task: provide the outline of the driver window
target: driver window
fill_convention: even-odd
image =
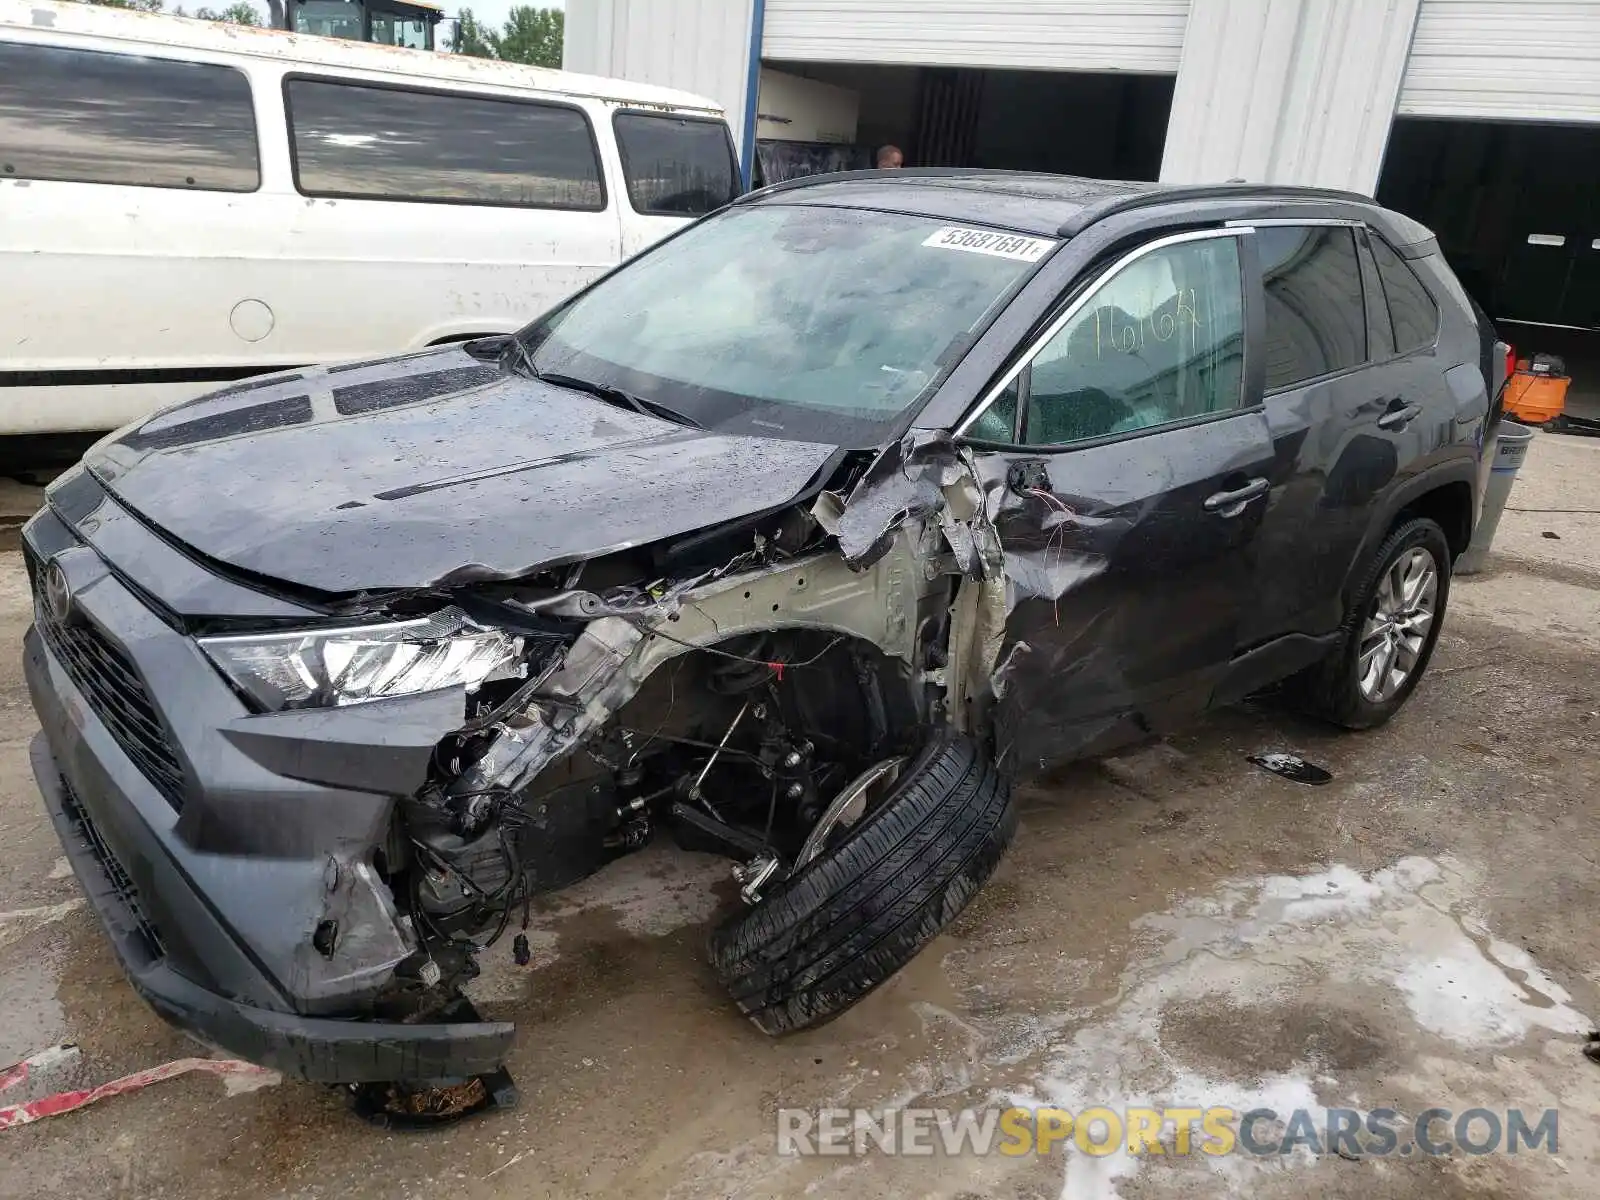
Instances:
[[[1032,360],[1024,442],[1035,445],[1060,445],[1145,429],[1240,406],[1243,380],[1243,328],[1241,272],[1237,238],[1228,236],[1175,244],[1145,255],[1099,285],[1085,303]]]

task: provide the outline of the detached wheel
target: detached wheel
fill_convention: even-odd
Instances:
[[[1339,645],[1323,660],[1294,681],[1303,707],[1314,715],[1351,729],[1369,729],[1385,723],[1404,705],[1424,673],[1436,645],[1448,601],[1452,563],[1447,539],[1437,522],[1419,517],[1396,527],[1380,549],[1373,568],[1355,594]]]
[[[852,824],[813,840],[820,848],[754,906],[718,927],[711,939],[712,965],[740,1008],[761,1030],[777,1036],[839,1014],[886,980],[956,917],[992,873],[1016,829],[1016,815],[1007,783],[970,738],[941,731],[896,775],[881,763],[874,784],[892,778],[881,796]],[[853,800],[830,805],[828,813],[848,816]]]

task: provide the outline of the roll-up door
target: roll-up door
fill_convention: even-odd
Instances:
[[[1191,0],[833,0],[766,0],[763,58],[780,60],[1161,73],[1177,72]]]
[[[1600,0],[1423,0],[1399,101],[1399,115],[1563,122],[1600,121]]]

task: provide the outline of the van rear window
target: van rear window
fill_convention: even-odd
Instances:
[[[615,116],[615,126],[630,202],[636,212],[675,216],[696,216],[711,212],[738,197],[739,178],[728,127],[722,121],[628,112]]]
[[[0,177],[235,192],[255,191],[260,183],[256,128],[249,83],[243,73],[230,67],[24,43],[0,43]]]
[[[599,211],[606,203],[596,148],[586,116],[577,108],[518,100],[291,77],[286,88],[297,187],[304,195]]]

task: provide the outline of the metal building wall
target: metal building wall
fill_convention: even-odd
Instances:
[[[563,65],[566,69],[683,89],[718,101],[724,107],[739,143],[746,107],[753,0],[567,0]]]
[[[769,59],[785,60],[1167,73],[1177,71],[1191,0],[767,0],[762,54]],[[1220,0],[1199,0],[1202,7]]]
[[[1400,114],[1511,120],[1600,122],[1600,0],[1424,0],[1399,102]]]
[[[1416,24],[1419,0],[1202,0],[1192,12],[1176,86],[1162,170],[1163,182],[1200,182],[1232,179],[1327,186],[1371,193],[1377,182]]]

